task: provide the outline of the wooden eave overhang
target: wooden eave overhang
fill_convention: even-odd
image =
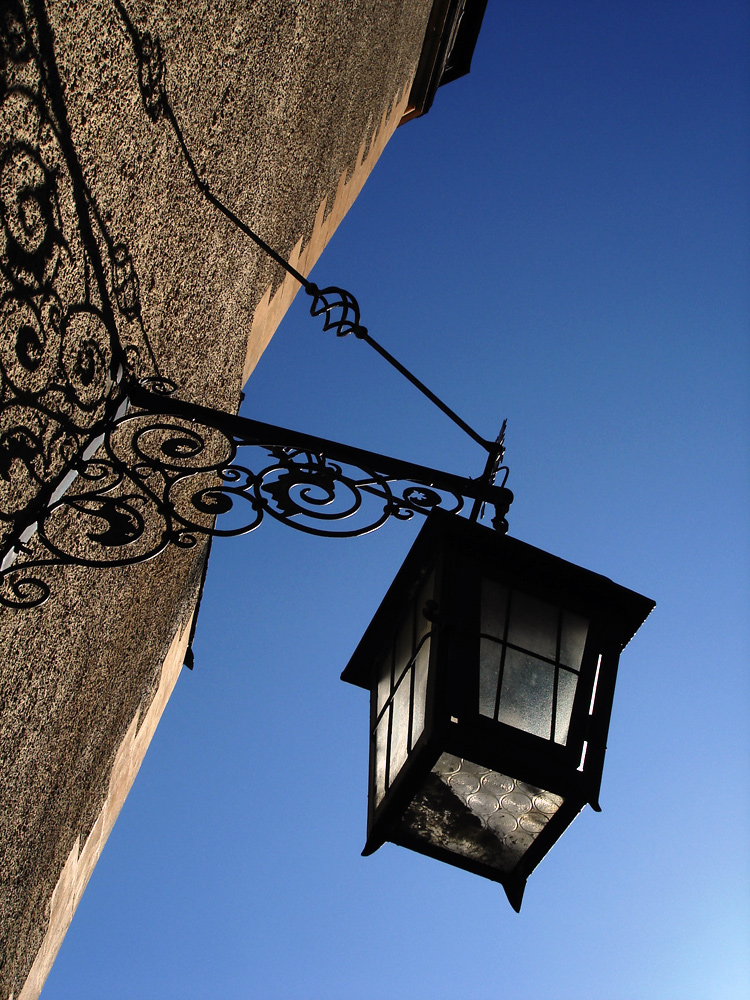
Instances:
[[[402,118],[400,124],[427,113],[433,102],[437,88],[468,73],[488,0],[434,0],[416,73],[409,98],[407,109]]]

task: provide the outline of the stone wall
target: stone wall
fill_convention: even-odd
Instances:
[[[101,398],[116,391],[105,363],[114,344],[140,374],[171,378],[184,398],[235,411],[242,385],[295,293],[295,284],[233,225],[221,206],[236,214],[304,273],[313,265],[400,120],[419,58],[431,5],[430,0],[189,0],[91,0],[4,0],[0,18],[0,223],[0,379],[0,517],[32,482],[52,483],[67,454],[58,416],[73,413],[82,434],[97,422]],[[0,607],[0,755],[3,777],[0,810],[0,998],[37,997],[83,889],[180,672],[207,555],[200,541],[191,549],[171,547],[147,563],[93,570],[74,564],[40,569],[50,599],[34,608]],[[33,412],[24,400],[34,387],[43,387],[52,409]]]

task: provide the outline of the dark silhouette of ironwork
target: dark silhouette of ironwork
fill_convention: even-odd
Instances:
[[[97,438],[94,452],[77,455],[69,464],[68,481],[36,513],[35,522],[16,534],[0,574],[0,604],[24,609],[42,604],[51,594],[44,568],[63,565],[120,567],[152,559],[170,545],[192,549],[202,537],[229,537],[254,531],[267,516],[307,533],[331,537],[353,537],[377,529],[391,517],[404,520],[438,509],[457,514],[470,502],[494,505],[496,528],[507,530],[505,516],[512,500],[511,491],[482,479],[473,480],[335,442],[188,403],[168,395],[170,385],[152,380],[146,385],[129,381],[122,386],[128,403]],[[245,460],[245,452],[252,450],[255,461]]]
[[[58,565],[125,566],[154,558],[169,545],[191,549],[202,538],[239,535],[256,529],[266,516],[316,535],[350,537],[377,529],[391,517],[404,520],[439,508],[457,514],[471,502],[469,518],[476,521],[488,503],[495,509],[494,525],[503,532],[512,495],[505,485],[504,428],[495,442],[486,441],[373,338],[362,324],[359,305],[352,294],[334,286],[321,288],[302,275],[215,196],[195,165],[167,96],[165,66],[159,39],[137,31],[120,0],[113,0],[133,44],[142,99],[149,120],[169,122],[194,181],[208,201],[298,282],[312,299],[310,313],[340,337],[351,334],[370,345],[488,453],[482,478],[470,479],[181,401],[176,384],[160,372],[142,321],[138,275],[128,247],[108,233],[78,162],[67,123],[49,26],[42,3],[32,4],[36,21],[32,32],[21,0],[7,0],[0,18],[0,118],[5,138],[0,157],[0,605],[31,609],[51,595],[50,569]],[[142,345],[124,341],[118,317],[141,328]]]
[[[339,338],[353,333],[356,338],[365,342],[421,392],[459,427],[489,453],[488,468],[499,466],[504,455],[504,423],[498,440],[490,441],[482,437],[370,335],[366,327],[360,323],[360,305],[351,293],[339,287],[331,286],[321,289],[293,266],[216,196],[196,164],[168,98],[166,87],[166,69],[160,43],[147,33],[140,33],[131,20],[121,0],[113,0],[131,40],[138,65],[138,78],[145,109],[153,122],[163,118],[171,127],[195,184],[210,204],[302,286],[303,290],[312,298],[310,313],[313,317],[324,316],[324,333],[333,329]]]

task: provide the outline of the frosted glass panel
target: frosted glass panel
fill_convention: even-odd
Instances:
[[[546,739],[550,739],[551,731],[554,666],[521,652],[508,648],[506,653],[501,690],[500,706],[498,716],[499,721]]]
[[[415,745],[424,729],[425,719],[427,686],[430,650],[430,640],[428,637],[419,649],[414,666],[414,688],[411,748]]]
[[[508,587],[500,584],[493,580],[484,578],[482,582],[481,593],[481,617],[480,632],[500,640],[504,639],[505,622],[508,596]]]
[[[392,707],[393,717],[391,738],[389,780],[391,785],[406,760],[408,753],[409,718],[410,684],[410,674],[407,673],[395,692]]]
[[[374,803],[378,806],[402,769],[425,727],[426,708],[432,623],[423,617],[422,610],[434,593],[434,574],[424,582],[405,609],[402,623],[392,632],[392,646],[377,668],[371,697],[374,702],[374,713],[371,749],[374,759],[372,774]]]
[[[442,754],[422,788],[403,815],[400,826],[412,836],[464,857],[490,866],[502,873],[510,872],[564,802],[560,796],[449,754]]]
[[[386,785],[387,744],[390,709],[387,709],[376,729],[374,743],[374,772],[375,800],[377,806],[384,797]]]
[[[414,649],[414,616],[412,611],[401,626],[397,635],[395,647],[394,672],[394,685],[397,684],[404,670],[409,663],[413,655]]]
[[[554,739],[557,744],[566,745],[577,685],[578,675],[562,669],[559,671]]]
[[[557,650],[558,609],[552,605],[515,590],[512,595],[508,636],[508,642],[522,647],[537,654],[555,660]]]
[[[562,615],[561,643],[560,648],[560,663],[575,669],[580,669],[589,623],[587,619],[565,610]]]
[[[479,698],[479,713],[485,717],[494,718],[502,655],[504,647],[499,643],[487,638],[480,638]]]
[[[589,625],[587,619],[524,593],[513,590],[486,578],[482,583],[482,599],[479,652],[479,714],[564,746],[567,742],[577,686]]]
[[[391,660],[389,655],[380,665],[378,669],[377,692],[376,712],[378,716],[389,699],[391,691]]]

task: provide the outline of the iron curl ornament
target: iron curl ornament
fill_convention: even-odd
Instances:
[[[71,462],[67,479],[7,550],[0,571],[0,605],[21,609],[39,606],[51,595],[48,569],[55,566],[120,567],[151,560],[171,545],[186,549],[195,547],[201,538],[238,536],[253,531],[268,517],[301,531],[325,537],[354,537],[376,530],[392,517],[405,521],[438,508],[458,515],[469,503],[493,505],[497,529],[504,530],[512,495],[504,484],[468,479],[397,459],[189,403],[176,398],[169,380],[126,381],[122,406],[104,432]]]
[[[347,291],[341,288],[333,286],[322,289],[312,282],[304,280],[303,285],[304,289],[313,299],[309,312],[312,317],[324,316],[323,331],[335,330],[336,336],[343,337],[352,333],[359,339],[364,339],[368,334],[367,328],[360,324],[360,307],[355,297]]]

